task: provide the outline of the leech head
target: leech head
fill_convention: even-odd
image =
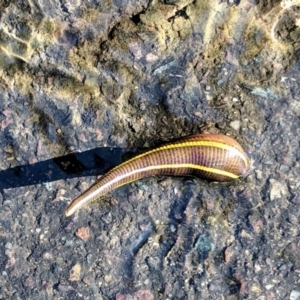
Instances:
[[[254,168],[254,159],[248,159],[248,168],[245,168],[245,169],[241,177],[246,178],[250,175],[251,172]]]

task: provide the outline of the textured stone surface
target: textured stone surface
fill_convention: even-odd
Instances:
[[[0,298],[11,299],[298,299],[300,263],[299,253],[300,185],[300,116],[299,5],[294,1],[62,1],[0,1],[0,239]],[[99,175],[133,153],[137,148],[157,145],[161,142],[196,132],[216,132],[229,134],[241,142],[251,157],[253,169],[247,178],[230,184],[209,183],[198,179],[161,177],[145,179],[121,188],[69,218],[65,218],[64,211],[68,203],[90,185]]]

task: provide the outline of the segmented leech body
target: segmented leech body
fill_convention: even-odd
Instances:
[[[189,136],[146,152],[135,157],[119,165],[111,170],[103,176],[82,194],[71,202],[66,211],[66,216],[69,216],[90,202],[97,199],[103,195],[121,186],[148,176],[159,175],[175,175],[179,176],[192,175],[215,181],[229,181],[245,175],[249,169],[249,159],[238,142],[228,136],[216,134],[196,134],[198,135]]]

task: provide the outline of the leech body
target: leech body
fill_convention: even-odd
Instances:
[[[178,176],[193,175],[203,178],[215,181],[229,181],[240,177],[246,174],[249,169],[249,159],[238,142],[228,136],[216,134],[196,134],[198,135],[189,136],[141,154],[117,166],[104,175],[82,194],[71,202],[66,211],[66,216],[69,216],[90,202],[97,199],[103,195],[121,186],[145,177],[156,175],[174,175]]]

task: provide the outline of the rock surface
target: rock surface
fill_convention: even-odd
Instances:
[[[0,299],[277,299],[299,299],[300,245],[299,234],[300,206],[300,63],[299,56],[300,34],[300,7],[297,1],[222,1],[216,0],[130,1],[55,1],[0,1],[0,224],[1,228]],[[240,141],[251,157],[253,168],[247,179],[228,184],[209,183],[198,179],[160,177],[148,178],[118,189],[68,219],[63,214],[68,203],[85,189],[101,174],[140,148],[151,147],[168,140],[197,132],[213,132],[229,134]]]

